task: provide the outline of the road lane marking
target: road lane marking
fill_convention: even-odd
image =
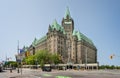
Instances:
[[[48,74],[43,74],[43,76],[44,76],[48,77],[53,75]]]
[[[72,77],[62,76],[56,76],[56,78],[70,78]]]

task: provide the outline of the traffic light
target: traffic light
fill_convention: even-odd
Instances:
[[[111,54],[110,59],[113,59],[113,56]]]
[[[110,59],[114,59],[112,58],[115,57],[115,54],[111,54],[113,55],[110,55]]]

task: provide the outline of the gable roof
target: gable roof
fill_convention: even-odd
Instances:
[[[89,44],[94,45],[91,39],[90,39],[83,34],[81,32],[77,31],[74,30],[72,34],[73,36],[77,36],[78,40],[79,41],[84,40],[89,43]]]
[[[35,46],[40,43],[46,40],[47,38],[47,36],[43,36],[43,37],[39,39],[35,38],[33,42],[32,41],[32,46]]]
[[[52,24],[53,25],[50,25],[51,32],[52,31],[55,29],[58,31],[60,31],[64,34],[66,34],[64,28],[60,25],[58,24],[56,20],[54,20]]]

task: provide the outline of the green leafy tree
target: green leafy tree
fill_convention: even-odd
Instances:
[[[17,62],[13,61],[7,61],[6,63],[5,61],[4,67],[8,66],[11,67],[17,67]]]
[[[39,50],[41,51],[37,51],[35,55],[35,56],[37,59],[39,64],[41,65],[42,63],[42,65],[46,64],[57,64],[61,62],[61,60],[59,56],[60,55],[54,54],[52,54],[46,50]],[[43,64],[43,63],[44,63],[45,64]]]
[[[61,62],[59,55],[55,54],[52,54],[51,57],[51,62],[55,64],[57,64]]]
[[[40,50],[35,52],[37,53],[34,55],[32,55],[23,59],[23,63],[24,62],[29,65],[33,64],[32,65],[37,63],[34,62],[38,61],[36,62],[42,66],[44,66],[44,64],[57,64],[61,62],[61,57],[59,55],[55,54],[51,54],[49,51],[45,50]]]
[[[44,61],[45,64],[50,63],[51,59],[50,58],[51,55],[50,52],[49,52],[46,50],[39,50],[41,51],[37,51],[35,55],[36,59],[37,57],[38,63],[41,63],[41,61]]]
[[[112,66],[108,65],[103,65],[99,66],[99,69],[117,69],[117,66],[111,65]]]
[[[41,68],[45,67],[44,66],[44,61],[42,59],[40,63]]]
[[[26,57],[27,58],[23,59],[23,63],[24,62],[29,65],[34,65],[34,60],[35,56],[34,55],[30,55],[32,56]]]

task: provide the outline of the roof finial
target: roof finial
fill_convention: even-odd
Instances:
[[[56,19],[55,18],[52,24],[52,25],[56,25],[57,23]]]
[[[65,13],[65,17],[64,17],[66,20],[67,16],[70,18],[71,18],[70,11],[69,12],[69,8],[68,5]]]

